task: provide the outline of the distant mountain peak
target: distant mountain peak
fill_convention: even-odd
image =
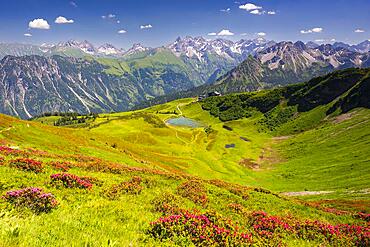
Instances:
[[[318,47],[319,45],[316,43],[312,41],[309,41],[305,44],[307,48],[313,49]]]
[[[96,49],[90,42],[86,40],[82,41],[79,41],[72,39],[65,42],[59,42],[57,46],[61,48],[73,48],[78,49],[88,54],[93,55],[96,53]]]
[[[303,50],[306,49],[306,45],[301,41],[296,41],[294,44],[294,46],[298,48]]]
[[[124,51],[121,49],[116,48],[116,47],[111,44],[107,43],[106,43],[102,45],[97,49],[100,54],[103,54],[108,56],[111,55],[122,55]]]
[[[240,62],[246,58],[249,54],[253,54],[266,46],[271,45],[271,43],[268,43],[264,38],[260,38],[253,40],[242,40],[235,42],[227,39],[221,38],[212,39],[208,40],[201,36],[194,37],[190,36],[187,36],[183,38],[179,37],[172,43],[166,47],[171,50],[178,56],[185,56],[189,58],[196,59],[202,62],[208,55],[212,54],[224,58],[222,59],[235,60]]]
[[[143,46],[141,43],[135,43],[130,49],[125,52],[125,55],[130,55],[140,52],[142,52],[150,50],[151,48]]]

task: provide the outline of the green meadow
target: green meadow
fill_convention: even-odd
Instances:
[[[150,223],[165,215],[159,208],[165,205],[202,213],[212,211],[248,228],[250,212],[263,211],[270,215],[302,221],[315,220],[329,224],[352,224],[365,226],[366,222],[356,216],[358,212],[369,213],[369,199],[368,192],[370,177],[369,161],[370,109],[358,108],[343,115],[325,116],[325,107],[317,107],[310,111],[302,113],[270,130],[260,123],[264,116],[261,112],[251,111],[250,117],[223,122],[202,108],[202,103],[192,99],[183,99],[132,112],[101,114],[83,124],[74,124],[61,127],[52,126],[61,117],[41,117],[28,122],[3,115],[0,116],[0,144],[17,151],[0,153],[3,160],[0,175],[0,190],[3,195],[8,191],[28,187],[38,187],[52,193],[58,202],[57,208],[48,213],[34,214],[30,209],[13,207],[5,201],[1,202],[0,233],[0,246],[147,246],[199,245],[186,235],[166,238],[157,238],[148,233],[151,228]],[[252,231],[254,245],[318,246],[319,244],[352,246],[357,244],[351,240],[305,238],[291,232],[267,240]],[[61,172],[49,162],[69,162],[71,175],[94,177],[98,182],[89,190],[77,188],[56,187],[50,181],[50,175]],[[138,175],[142,180],[140,193],[121,193],[113,199],[106,197],[115,185],[129,180]],[[187,181],[200,181],[203,193],[207,199],[207,204],[200,204],[191,197],[179,193],[179,186]],[[19,156],[43,162],[44,170],[38,174],[13,168],[10,164]],[[180,116],[190,118],[200,123],[202,127],[170,126],[166,121]]]

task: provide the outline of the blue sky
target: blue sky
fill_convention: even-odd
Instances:
[[[39,44],[44,43],[54,43],[71,39],[88,40],[95,44],[111,43],[119,47],[127,48],[138,42],[148,46],[159,46],[170,43],[179,36],[202,36],[210,38],[221,37],[234,40],[245,38],[254,38],[260,36],[277,41],[284,40],[295,40],[326,42],[334,40],[350,43],[357,43],[370,38],[370,0],[262,0],[246,1],[224,0],[59,0],[5,0],[0,2],[0,42],[15,42]],[[65,17],[59,19],[60,24],[54,22],[58,16]],[[42,20],[31,22],[36,19]]]

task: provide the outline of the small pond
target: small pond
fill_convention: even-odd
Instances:
[[[200,127],[204,126],[201,123],[189,118],[183,117],[182,116],[177,118],[172,118],[166,121],[167,124],[175,126],[182,126],[194,128]]]
[[[225,148],[235,148],[235,144],[233,143],[229,144],[227,144],[226,143]]]

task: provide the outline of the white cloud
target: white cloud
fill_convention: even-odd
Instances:
[[[266,36],[266,33],[264,32],[260,32],[256,34],[259,36]]]
[[[40,29],[50,29],[50,26],[47,21],[41,18],[37,18],[39,19],[35,19],[29,22],[29,28]]]
[[[261,10],[256,9],[249,12],[251,14],[257,15],[261,15],[265,13],[265,11],[261,11]]]
[[[241,33],[240,35],[243,36],[247,36],[249,34],[245,33]]]
[[[120,24],[120,20],[117,20],[116,23],[119,24]]]
[[[114,14],[109,14],[107,15],[100,16],[104,19],[112,19],[116,18],[116,15]]]
[[[220,10],[221,12],[230,13],[231,9],[229,8],[225,9],[222,9]]]
[[[127,33],[127,31],[122,29],[118,31],[119,34],[123,34]]]
[[[262,8],[261,6],[258,6],[252,3],[247,3],[243,5],[238,6],[240,7],[238,8],[241,9],[248,11],[259,9],[263,9]]]
[[[275,15],[276,13],[276,11],[270,10],[268,11],[262,10],[262,7],[254,4],[252,3],[247,3],[243,5],[242,5],[239,6],[239,9],[242,9],[247,11],[251,14],[258,15],[263,15],[267,13],[269,15]]]
[[[363,33],[366,31],[364,30],[359,28],[353,31],[356,33]]]
[[[301,34],[316,33],[321,33],[323,30],[324,29],[320,27],[316,27],[311,29],[305,30],[301,30],[300,32]]]
[[[317,33],[319,33],[323,31],[323,28],[319,27],[315,27],[317,28],[313,28],[312,31],[312,32]]]
[[[326,41],[323,39],[316,39],[315,42],[321,43]]]
[[[141,24],[140,29],[148,29],[152,28],[152,25],[150,24],[146,24],[148,25],[142,25]]]
[[[32,37],[32,34],[28,33],[24,33],[24,36],[27,37]]]
[[[55,19],[55,23],[60,24],[70,24],[74,23],[74,20],[71,19],[69,20],[66,18],[62,16],[60,16]]]
[[[234,33],[227,29],[224,29],[222,30],[216,35],[221,36],[233,36],[234,34]]]
[[[214,32],[210,32],[212,33],[208,33],[207,35],[212,36],[216,36],[218,34]]]

